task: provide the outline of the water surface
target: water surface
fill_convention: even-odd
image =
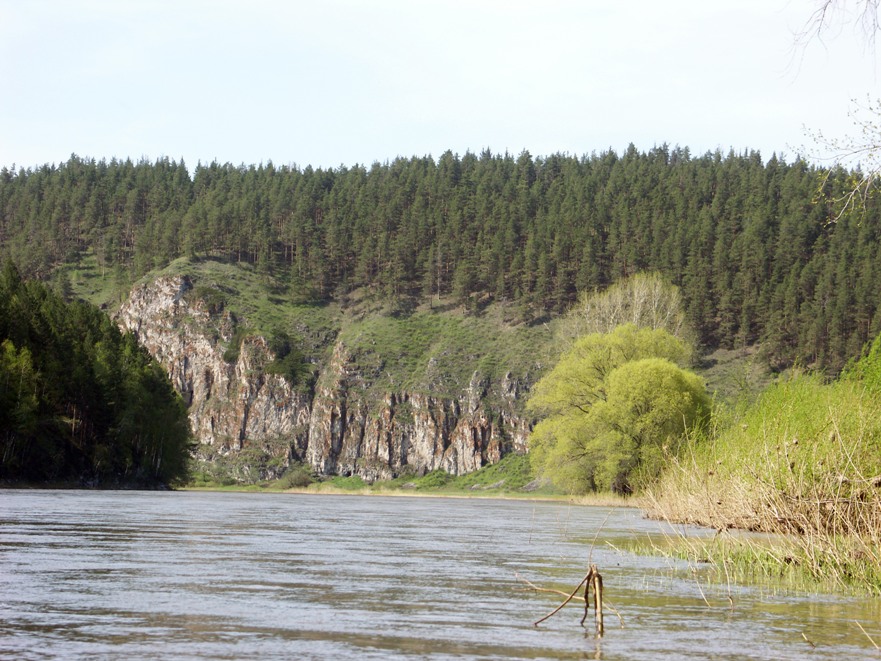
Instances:
[[[618,549],[635,536],[659,535],[659,524],[644,520],[637,510],[592,508],[540,502],[425,498],[185,492],[0,491],[0,659],[324,659],[329,658],[522,659],[878,659],[880,655],[858,624],[881,643],[881,604],[874,599],[802,595],[783,591],[708,583],[704,569],[660,558],[636,556]],[[581,580],[590,558],[604,576],[606,597],[624,619],[607,612],[605,636],[580,627],[581,608],[573,604],[537,628],[532,623],[560,604],[561,596],[524,590],[518,574],[541,586],[569,590]]]

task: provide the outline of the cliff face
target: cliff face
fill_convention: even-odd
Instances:
[[[233,335],[234,322],[226,312],[213,310],[190,292],[193,283],[186,277],[165,277],[135,288],[116,316],[123,329],[134,331],[141,342],[167,370],[173,383],[188,404],[191,425],[203,455],[236,453],[254,446],[285,455],[282,459],[304,461],[323,474],[359,475],[367,480],[392,478],[406,468],[420,473],[440,469],[458,475],[498,461],[506,452],[525,452],[530,423],[516,412],[519,385],[510,375],[493,384],[476,374],[457,398],[445,399],[418,392],[389,392],[379,397],[343,343],[336,342],[326,363],[318,365],[318,376],[311,393],[292,388],[283,377],[266,373],[264,367],[274,358],[264,338],[246,337],[234,362],[224,361],[224,352]]]

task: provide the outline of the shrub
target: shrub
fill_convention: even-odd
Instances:
[[[282,486],[289,489],[298,488],[305,488],[314,482],[312,474],[309,468],[302,464],[292,464],[284,475],[282,476],[281,481]]]

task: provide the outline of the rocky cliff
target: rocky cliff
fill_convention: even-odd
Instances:
[[[367,480],[392,478],[405,470],[421,473],[441,469],[453,474],[469,472],[496,461],[509,452],[524,452],[531,423],[517,412],[521,385],[510,374],[494,383],[476,372],[458,396],[443,398],[420,392],[377,392],[368,375],[363,374],[348,348],[338,340],[317,360],[317,377],[312,388],[294,388],[281,376],[266,373],[265,368],[274,358],[264,337],[246,337],[233,361],[227,351],[234,334],[234,320],[228,312],[211,305],[194,293],[190,278],[176,275],[137,286],[117,314],[118,324],[136,334],[139,340],[167,370],[174,385],[188,405],[191,425],[203,456],[230,455],[255,447],[278,455],[283,462],[303,461],[322,474],[358,475]]]

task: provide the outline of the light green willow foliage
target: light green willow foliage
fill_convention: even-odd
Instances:
[[[580,337],[593,333],[611,333],[619,326],[630,324],[641,328],[662,329],[677,337],[691,341],[694,332],[688,328],[685,317],[685,308],[679,288],[673,285],[658,273],[638,273],[612,284],[603,292],[584,292],[563,318],[558,326],[557,337],[565,345],[570,346]]]
[[[688,346],[665,330],[639,329],[629,323],[606,334],[595,333],[580,338],[554,369],[537,384],[529,404],[530,410],[546,417],[534,428],[530,441],[530,456],[534,466],[558,485],[573,492],[601,489],[630,490],[637,474],[650,477],[658,472],[665,452],[675,453],[688,430],[702,424],[709,416],[710,402],[701,378],[678,366],[689,354]]]

